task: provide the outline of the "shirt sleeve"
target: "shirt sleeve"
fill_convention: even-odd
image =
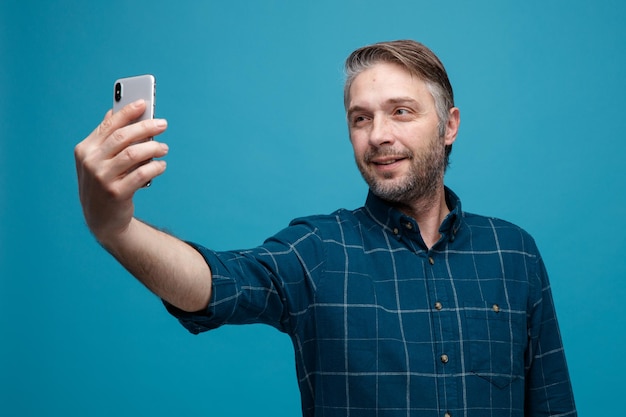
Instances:
[[[289,333],[297,326],[298,312],[306,310],[313,297],[314,275],[317,268],[323,261],[323,249],[316,228],[305,222],[293,222],[290,226],[264,242],[264,244],[254,249],[222,252],[214,251],[193,243],[189,243],[204,257],[212,272],[212,293],[210,302],[205,310],[190,313],[183,311],[164,301],[166,308],[190,332],[195,334],[217,328],[225,324],[244,324],[261,323],[270,325],[283,332]]]
[[[526,416],[577,416],[570,378],[568,370],[547,273],[542,259],[539,255],[536,261],[534,278],[536,286],[536,296],[529,307],[530,314],[529,323],[529,342],[526,360]]]

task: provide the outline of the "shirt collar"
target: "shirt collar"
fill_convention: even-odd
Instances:
[[[371,217],[385,229],[389,231],[399,239],[405,236],[409,237],[415,233],[419,233],[419,226],[413,218],[404,214],[393,207],[387,202],[374,194],[370,190],[368,194],[365,206]],[[460,198],[450,189],[444,186],[445,192],[445,199],[450,212],[443,221],[439,229],[443,238],[452,241],[454,240],[457,232],[460,228],[463,215]]]

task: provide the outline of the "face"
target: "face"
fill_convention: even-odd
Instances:
[[[351,84],[347,114],[351,141],[357,165],[373,193],[388,201],[409,204],[414,201],[433,196],[436,190],[442,187],[445,168],[445,146],[454,143],[458,126],[458,108],[450,109],[450,115],[444,136],[439,136],[438,125],[439,119],[436,112],[435,101],[425,82],[398,65],[389,63],[380,63],[358,75]]]

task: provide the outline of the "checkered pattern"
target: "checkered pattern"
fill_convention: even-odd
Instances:
[[[423,244],[417,224],[370,193],[364,207],[353,211],[341,210],[327,216],[315,216],[294,220],[289,226],[256,249],[218,253],[196,246],[213,270],[213,298],[206,312],[190,314],[166,305],[193,334],[226,324],[267,323],[290,335],[293,342],[304,416],[445,416],[576,416],[574,402],[546,272],[533,239],[520,228],[500,220],[461,212],[460,200],[446,188],[447,203],[453,209],[440,228],[442,239],[430,250]]]

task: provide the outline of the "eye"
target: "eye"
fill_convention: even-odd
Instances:
[[[404,115],[408,115],[410,113],[409,110],[410,109],[402,108],[398,108],[397,110],[396,108],[395,114],[402,116]]]
[[[354,126],[358,126],[362,125],[366,123],[368,119],[366,116],[360,115],[355,115],[352,119],[352,125]]]

